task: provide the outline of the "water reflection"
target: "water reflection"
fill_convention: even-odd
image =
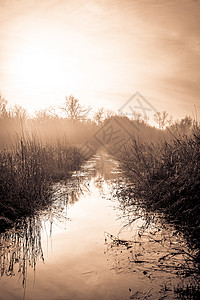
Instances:
[[[74,173],[70,180],[57,183],[52,187],[52,205],[37,215],[31,217],[27,217],[17,221],[13,227],[0,234],[0,261],[1,277],[6,276],[10,277],[18,275],[21,283],[23,287],[26,287],[26,279],[29,267],[35,270],[37,261],[39,260],[44,261],[44,257],[41,240],[42,238],[42,232],[45,232],[47,236],[51,237],[53,226],[61,226],[71,219],[68,216],[68,205],[72,206],[79,201],[80,196],[90,192],[90,187],[91,179],[94,178],[93,184],[99,191],[102,197],[105,197],[104,192],[104,181],[110,179],[114,176],[109,172],[115,163],[111,159],[107,157],[107,163],[105,163],[105,158],[102,154],[87,163],[80,171]]]
[[[36,216],[32,218],[26,218],[17,223],[13,228],[5,232],[0,234],[0,260],[1,276],[15,276],[18,272],[21,279],[23,287],[26,283],[27,270],[29,266],[35,270],[37,260],[39,259],[44,260],[43,253],[41,245],[41,226],[42,226],[40,217]]]
[[[198,276],[194,258],[196,254],[188,248],[184,239],[171,224],[167,224],[162,215],[147,212],[145,208],[136,202],[132,203],[133,196],[131,187],[119,173],[117,163],[107,156],[103,154],[96,156],[79,171],[73,174],[70,180],[57,183],[53,186],[52,205],[32,218],[26,218],[18,221],[12,229],[0,234],[1,278],[19,276],[19,283],[30,292],[26,294],[26,299],[60,299],[96,299],[149,299],[158,299],[162,296],[174,297],[174,286],[182,282],[186,284],[197,280]],[[35,271],[37,267],[42,273],[37,275],[41,284],[39,290],[30,288],[27,277],[30,268]],[[49,258],[45,253],[43,240],[47,237],[55,237],[53,244],[54,248]],[[2,290],[2,295],[8,295],[8,284]],[[43,261],[47,262],[44,268],[40,267]],[[13,298],[22,299],[15,294]],[[52,281],[49,277],[48,273],[52,275]],[[11,287],[16,286],[12,281]]]
[[[133,201],[133,188],[129,182],[125,180],[119,180],[113,184],[113,198],[116,202],[116,206],[119,212],[118,217],[123,220],[123,225],[117,236],[105,232],[105,242],[107,247],[105,252],[110,259],[112,265],[111,269],[118,274],[125,273],[125,274],[135,272],[142,274],[152,283],[151,293],[154,289],[153,282],[156,280],[166,283],[166,290],[161,292],[167,292],[176,290],[175,285],[184,286],[193,290],[193,295],[189,294],[189,298],[182,299],[196,299],[195,292],[199,293],[199,286],[200,280],[199,276],[198,251],[190,248],[182,233],[175,228],[173,224],[167,223],[165,216],[160,213],[150,212],[146,208],[136,201]],[[134,299],[142,299],[150,296],[147,290],[145,292],[132,295]],[[168,293],[168,297],[174,297],[174,293]]]
[[[29,267],[35,270],[37,261],[39,260],[44,261],[44,258],[42,246],[42,232],[45,231],[48,236],[52,236],[52,230],[53,224],[63,224],[64,221],[69,220],[67,214],[68,204],[72,205],[78,201],[80,195],[83,191],[81,185],[83,182],[83,178],[74,175],[73,180],[58,183],[53,186],[52,201],[52,205],[47,208],[46,210],[42,211],[37,215],[30,217],[23,218],[17,221],[13,227],[0,234],[0,262],[1,276],[8,276],[10,277],[18,275],[21,283],[23,287],[26,287],[26,279]]]

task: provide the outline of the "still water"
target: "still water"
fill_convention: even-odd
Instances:
[[[179,284],[185,284],[195,279],[195,273],[190,277],[194,266],[192,258],[192,253],[187,247],[183,237],[174,230],[173,226],[163,222],[162,216],[147,214],[144,209],[137,204],[126,207],[123,200],[127,195],[129,185],[120,172],[116,161],[104,154],[98,154],[85,164],[80,171],[74,173],[70,180],[57,183],[53,186],[53,196],[54,201],[51,207],[41,212],[37,216],[20,221],[15,227],[0,235],[1,267],[0,300],[24,299],[81,300],[103,299],[107,300],[144,299],[177,299],[173,289]]]

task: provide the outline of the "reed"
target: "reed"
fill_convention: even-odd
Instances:
[[[127,200],[127,205],[132,204],[137,200],[146,207],[147,210],[163,212],[167,218],[175,223],[177,227],[183,231],[185,235],[191,243],[191,245],[200,249],[199,233],[200,225],[200,221],[199,217],[200,213],[199,197],[200,193],[200,127],[194,126],[192,135],[186,136],[173,137],[170,141],[165,141],[158,143],[141,143],[137,140],[133,139],[119,152],[117,158],[120,162],[122,170],[129,179],[133,183],[133,187],[130,193],[132,198]]]
[[[84,159],[80,152],[79,148],[58,143],[54,146],[50,145],[43,146],[36,139],[26,140],[22,139],[19,143],[13,147],[12,151],[5,150],[0,152],[0,227],[7,226],[22,216],[35,214],[34,213],[39,209],[48,205],[51,201],[51,190],[52,182],[55,181],[68,178],[74,170],[77,170],[83,162]]]

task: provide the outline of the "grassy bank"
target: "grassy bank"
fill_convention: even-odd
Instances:
[[[189,136],[184,136],[172,137],[171,141],[165,141],[158,143],[141,143],[137,140],[133,139],[119,152],[117,157],[120,162],[123,171],[133,184],[135,188],[131,191],[132,199],[127,199],[127,205],[132,204],[136,199],[145,206],[147,210],[154,211],[161,211],[165,215],[167,219],[174,222],[179,229],[183,231],[188,241],[196,248],[200,249],[199,231],[200,227],[200,205],[199,201],[200,189],[200,128],[196,125],[193,129],[193,134]]]
[[[53,181],[63,179],[69,177],[72,171],[77,170],[83,162],[84,160],[77,147],[66,146],[59,143],[53,146],[51,145],[42,146],[37,140],[31,139],[33,140],[21,140],[11,151],[5,150],[0,152],[0,228],[10,224],[19,217],[32,214],[39,209],[47,205],[51,200],[51,185]]]

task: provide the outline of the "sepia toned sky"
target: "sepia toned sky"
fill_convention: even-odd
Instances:
[[[176,118],[180,118],[187,114],[193,114],[195,105],[200,117],[200,1],[186,0],[69,0],[0,0],[0,90],[10,103],[16,103],[27,108],[30,112],[51,105],[60,105],[67,95],[71,94],[80,99],[81,103],[90,105],[96,108],[103,106],[116,111],[138,90],[151,104],[158,111],[166,110]]]

